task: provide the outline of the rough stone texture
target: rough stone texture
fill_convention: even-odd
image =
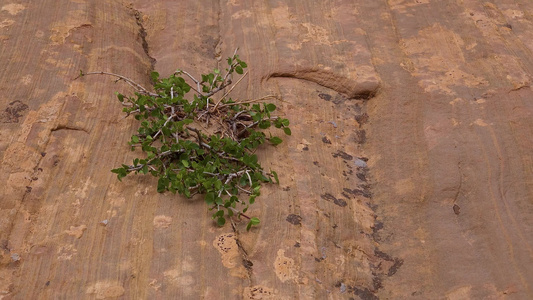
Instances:
[[[533,297],[533,94],[530,85],[533,68],[533,2],[525,0],[476,1],[399,0],[255,1],[154,1],[22,0],[0,3],[0,183],[0,299],[214,299],[438,299],[504,298],[525,299]],[[198,75],[218,66],[238,45],[241,58],[249,64],[249,74],[232,93],[237,98],[255,98],[271,94],[280,96],[279,112],[291,120],[292,135],[273,152],[266,148],[258,154],[266,167],[279,171],[281,186],[267,186],[249,213],[261,217],[261,226],[247,233],[243,222],[217,229],[201,200],[156,193],[154,177],[129,176],[119,183],[109,170],[134,158],[126,144],[136,127],[133,118],[124,119],[114,91],[128,92],[128,87],[101,76],[73,80],[80,70],[118,72],[148,87],[152,68],[166,76],[179,68]]]

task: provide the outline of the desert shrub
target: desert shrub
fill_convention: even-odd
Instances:
[[[290,136],[289,120],[273,115],[277,108],[275,104],[266,101],[277,97],[270,95],[259,99],[243,100],[232,99],[229,95],[233,89],[247,74],[247,64],[239,58],[235,51],[234,55],[227,59],[227,68],[222,72],[217,69],[210,73],[201,75],[201,79],[197,79],[185,71],[179,70],[164,79],[156,72],[151,73],[153,92],[130,79],[121,75],[105,72],[80,72],[80,76],[99,74],[114,76],[119,81],[124,81],[133,87],[135,91],[132,95],[116,94],[119,101],[124,105],[123,112],[139,121],[139,129],[130,137],[129,146],[133,152],[139,149],[143,152],[142,157],[135,158],[131,164],[125,164],[112,170],[120,180],[131,173],[149,174],[157,178],[157,191],[178,193],[189,198],[201,193],[218,226],[223,226],[229,216],[244,217],[248,219],[247,229],[259,223],[259,218],[245,215],[249,207],[260,194],[260,188],[263,183],[279,183],[278,176],[274,170],[265,171],[259,162],[255,150],[266,142],[275,146],[283,142],[279,137],[271,135],[271,128],[277,128]],[[193,84],[189,85],[183,77],[188,78]],[[241,77],[233,84],[234,77]]]

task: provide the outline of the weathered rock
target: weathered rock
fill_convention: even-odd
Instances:
[[[529,17],[533,4],[526,0],[490,2],[464,1],[453,3],[429,0],[288,2],[278,1],[135,1],[125,4],[114,1],[42,1],[4,3],[0,9],[0,162],[0,274],[0,296],[21,299],[51,298],[234,299],[446,298],[455,299],[511,297],[522,300],[533,296],[533,166],[532,72],[533,24]],[[267,147],[258,153],[265,167],[279,171],[281,186],[267,186],[249,213],[261,217],[261,226],[247,233],[243,222],[217,229],[201,199],[187,200],[172,194],[156,194],[154,177],[129,176],[119,183],[109,170],[134,158],[126,144],[135,129],[135,119],[124,119],[114,91],[128,92],[128,87],[104,77],[75,78],[81,70],[118,72],[148,87],[152,68],[165,76],[180,68],[197,76],[219,66],[238,47],[250,73],[232,93],[234,98],[256,98],[270,94],[279,96],[279,112],[291,120],[292,136],[271,152]]]

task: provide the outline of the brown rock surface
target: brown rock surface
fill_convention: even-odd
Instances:
[[[0,183],[0,299],[299,299],[487,299],[525,299],[533,297],[533,97],[530,85],[533,68],[533,3],[527,0],[477,1],[390,0],[362,1],[156,1],[136,0],[131,2],[76,0],[12,1],[0,3]],[[262,225],[246,233],[243,222],[217,229],[201,200],[188,200],[169,194],[156,194],[154,177],[130,176],[119,182],[109,170],[134,158],[126,144],[137,125],[132,118],[124,119],[114,91],[128,92],[128,87],[101,76],[73,80],[80,70],[118,72],[148,87],[151,68],[166,76],[179,68],[197,75],[215,67],[238,46],[241,58],[250,65],[250,72],[233,96],[254,98],[270,94],[280,95],[279,112],[290,119],[293,135],[275,150],[259,153],[265,167],[279,171],[281,186],[267,186],[250,213],[261,218]]]

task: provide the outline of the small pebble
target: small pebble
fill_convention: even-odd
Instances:
[[[13,262],[19,261],[20,260],[20,256],[16,253],[12,253],[14,254],[11,254],[11,258]]]
[[[346,291],[346,285],[343,283],[341,283],[340,287],[340,291],[341,293],[345,293]]]
[[[102,221],[98,224],[104,225],[102,226],[107,226],[107,225],[109,221],[106,219]]]
[[[367,163],[364,160],[357,158],[354,160],[354,164],[358,167],[362,168],[366,168],[367,167]]]

